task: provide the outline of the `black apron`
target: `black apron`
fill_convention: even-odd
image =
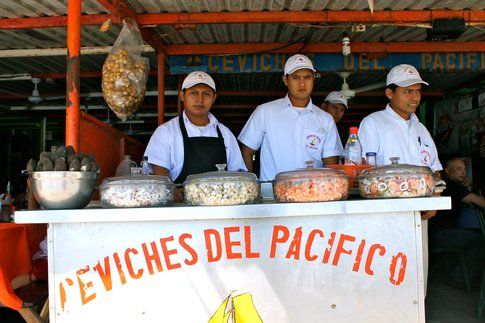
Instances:
[[[184,146],[184,163],[180,175],[175,179],[174,183],[181,183],[185,181],[187,176],[193,174],[197,174],[217,170],[215,164],[227,164],[227,159],[224,139],[218,126],[216,126],[218,137],[188,137],[185,125],[183,120],[183,116],[179,116],[179,120],[180,128],[182,133]]]

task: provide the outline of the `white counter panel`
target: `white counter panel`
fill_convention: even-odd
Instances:
[[[431,197],[423,198],[355,200],[315,203],[283,203],[269,202],[261,204],[230,206],[196,206],[188,207],[182,206],[151,208],[131,208],[113,209],[91,208],[76,210],[49,210],[19,211],[15,213],[15,223],[65,223],[88,222],[154,221],[177,220],[210,219],[230,219],[236,217],[253,218],[270,217],[301,216],[335,214],[342,214],[394,212],[449,209],[451,205],[451,199],[447,197]]]

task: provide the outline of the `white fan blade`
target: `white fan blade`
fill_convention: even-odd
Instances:
[[[364,86],[354,89],[351,90],[357,93],[374,90],[386,87],[386,82],[378,82],[376,83]]]

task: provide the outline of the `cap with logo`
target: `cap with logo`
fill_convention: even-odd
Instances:
[[[329,102],[333,104],[342,104],[347,108],[348,108],[347,101],[347,99],[343,93],[339,91],[333,91],[329,93],[325,99],[324,102]]]
[[[317,72],[316,71],[311,61],[307,56],[301,54],[297,54],[288,58],[286,61],[284,69],[284,73],[285,75],[289,75],[300,69],[309,69],[313,71],[313,72]]]
[[[182,90],[184,90],[198,84],[205,84],[212,88],[215,92],[216,91],[216,87],[214,81],[210,75],[204,72],[200,71],[194,71],[187,75],[182,84]]]
[[[426,84],[424,85],[429,85],[428,83],[422,80],[419,73],[415,67],[411,65],[405,64],[401,64],[392,68],[387,75],[386,85],[395,84],[400,87],[405,87],[419,83]]]

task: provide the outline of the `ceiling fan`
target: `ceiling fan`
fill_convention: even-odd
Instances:
[[[38,86],[42,81],[42,79],[34,77],[33,78],[32,76],[31,81],[34,85],[34,89],[32,91],[32,95],[27,98],[30,103],[37,104],[43,102],[43,101],[52,100],[64,99],[66,97],[64,96],[60,96],[44,97],[40,96],[40,91],[38,90]]]
[[[385,87],[387,83],[383,82],[379,82],[361,87],[354,89],[350,89],[349,85],[346,80],[349,77],[350,73],[348,72],[340,72],[339,75],[343,80],[343,81],[340,92],[341,92],[349,99],[354,97],[356,93],[364,92],[373,90]]]

